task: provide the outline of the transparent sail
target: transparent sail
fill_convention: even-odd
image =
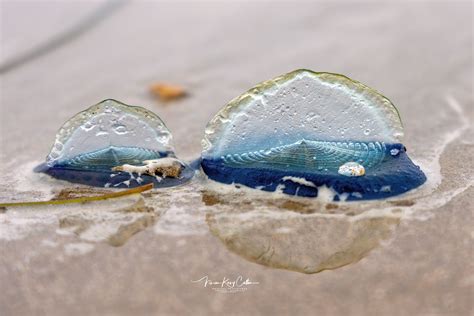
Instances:
[[[159,117],[152,112],[141,107],[127,105],[116,100],[108,99],[97,104],[77,114],[66,122],[58,132],[53,146],[47,158],[46,163],[40,170],[60,179],[97,186],[114,187],[131,187],[153,182],[158,186],[167,186],[179,184],[190,178],[191,172],[186,164],[176,159],[173,151],[171,133]]]
[[[402,144],[403,128],[398,110],[388,99],[376,91],[358,82],[338,74],[313,72],[308,70],[298,70],[259,84],[227,104],[207,125],[203,141],[202,168],[210,178],[225,183],[238,183],[269,191],[283,188],[284,193],[308,196],[317,196],[317,186],[325,185],[334,188],[337,195],[348,193],[350,199],[373,198],[398,194],[424,182],[425,176],[409,159]],[[387,168],[399,167],[400,163],[403,167],[404,181],[416,179],[413,184],[395,184],[402,179]],[[373,190],[380,191],[383,185],[385,194],[374,194]]]

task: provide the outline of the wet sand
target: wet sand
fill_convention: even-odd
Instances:
[[[109,315],[146,314],[209,315],[227,313],[233,315],[470,315],[473,311],[472,225],[474,190],[473,98],[472,3],[447,1],[436,3],[286,3],[208,2],[204,3],[140,2],[124,4],[80,36],[45,55],[1,74],[0,118],[2,202],[49,199],[69,189],[90,195],[88,189],[32,173],[32,168],[43,161],[61,124],[75,113],[108,97],[130,104],[141,105],[157,113],[172,131],[178,156],[189,161],[199,156],[203,131],[208,120],[231,99],[261,81],[298,68],[343,73],[378,90],[391,99],[400,110],[405,127],[405,141],[410,156],[426,173],[429,181],[419,189],[387,201],[360,203],[341,203],[256,194],[245,189],[226,189],[208,182],[200,174],[188,185],[135,195],[110,201],[56,207],[10,208],[0,211],[0,315]],[[36,18],[22,4],[2,3],[2,63],[95,11],[100,3],[55,4],[55,11],[44,5],[36,8],[43,18]],[[186,86],[190,96],[174,102],[161,103],[149,94],[148,87],[159,80]],[[206,276],[212,281],[235,280],[240,276],[255,283],[233,290],[196,281]]]

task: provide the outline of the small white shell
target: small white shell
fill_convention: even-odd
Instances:
[[[360,164],[356,162],[347,162],[339,167],[338,172],[340,174],[346,176],[352,177],[357,176],[361,176],[365,175],[365,167]]]

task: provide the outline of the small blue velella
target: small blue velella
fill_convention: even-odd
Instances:
[[[61,180],[101,187],[134,187],[154,182],[155,187],[165,187],[177,185],[185,182],[193,176],[194,172],[189,166],[175,157],[171,143],[172,137],[170,132],[159,117],[152,112],[141,107],[127,105],[115,100],[109,99],[101,102],[84,111],[77,114],[66,122],[57,133],[55,142],[49,154],[45,163],[37,167],[34,171],[43,172]]]
[[[268,191],[282,190],[286,194],[313,197],[318,196],[318,187],[327,186],[335,191],[335,201],[343,197],[349,200],[374,199],[387,197],[403,193],[421,185],[426,181],[425,175],[408,157],[402,144],[403,128],[398,111],[389,100],[374,90],[358,82],[341,75],[329,73],[319,73],[307,70],[297,70],[287,74],[259,84],[226,105],[207,125],[204,138],[201,167],[210,179],[229,184],[233,183]]]

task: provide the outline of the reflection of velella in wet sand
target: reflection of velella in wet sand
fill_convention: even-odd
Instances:
[[[59,220],[59,229],[63,232],[74,233],[80,240],[88,242],[105,242],[110,245],[116,247],[124,245],[131,237],[151,226],[156,222],[157,214],[152,207],[148,206],[142,195],[137,193],[126,195],[109,199],[96,201],[90,200],[86,203],[59,204],[62,211],[58,212]],[[112,192],[107,189],[101,189],[85,187],[77,187],[64,189],[59,192],[54,200],[58,202],[73,199],[89,198],[109,196],[118,193],[116,190]],[[119,192],[126,193],[138,188],[125,190]]]
[[[133,236],[151,226],[155,223],[156,217],[153,212],[137,213],[117,213],[112,216],[109,214],[103,215],[101,218],[97,216],[89,216],[84,213],[63,216],[59,220],[59,228],[73,233],[82,240],[90,242],[105,242],[110,245],[116,247],[122,246]]]
[[[76,115],[65,123],[57,133],[55,143],[47,158],[47,162],[37,167],[36,171],[44,172],[58,179],[100,187],[134,187],[154,182],[155,187],[165,187],[177,185],[187,181],[193,176],[193,172],[189,166],[175,158],[171,142],[172,135],[159,117],[153,113],[141,107],[131,106],[110,99],[99,103]]]
[[[208,124],[203,142],[202,167],[210,179],[229,184],[237,183],[267,191],[281,190],[289,195],[318,196],[318,187],[327,186],[335,191],[335,201],[343,197],[351,200],[383,198],[403,193],[422,184],[426,179],[420,168],[414,165],[407,155],[405,148],[400,142],[403,132],[402,124],[397,110],[389,100],[366,86],[341,75],[326,73],[317,73],[307,70],[298,70],[272,80],[264,82],[233,100],[220,111]]]
[[[206,218],[211,232],[220,239],[229,250],[251,261],[268,267],[292,270],[305,273],[317,273],[325,270],[334,269],[357,262],[366,256],[384,240],[388,239],[399,222],[399,218],[391,217],[380,217],[355,219],[350,216],[333,215],[319,216],[296,213],[292,214],[284,212],[288,208],[277,210],[272,206],[273,212],[259,212],[263,205],[252,205],[243,211],[241,203],[221,202],[218,197],[212,195],[203,197],[206,201],[212,199],[212,204],[220,204],[219,211],[209,213]],[[231,203],[227,209],[226,203]]]

